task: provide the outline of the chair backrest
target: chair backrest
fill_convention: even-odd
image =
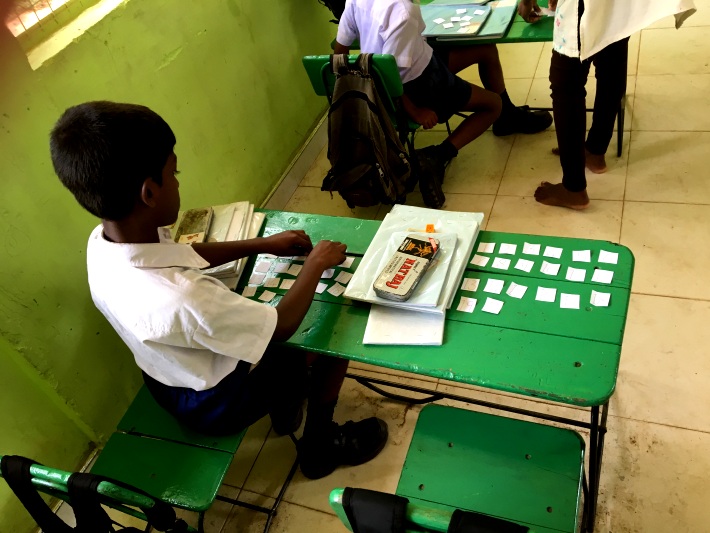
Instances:
[[[407,504],[406,513],[406,521],[407,533],[417,533],[428,532],[445,533],[448,531],[454,511],[423,505],[419,503],[413,503],[411,502]],[[345,511],[343,504],[343,496],[345,489],[341,488],[336,488],[330,492],[329,502],[336,514],[347,528],[350,531],[354,531]],[[517,528],[521,527],[514,524],[503,520],[499,520],[503,526],[500,530],[505,532],[504,523],[509,524]],[[533,529],[528,529],[528,533],[535,533]]]
[[[109,481],[101,481],[96,489],[101,503],[123,513],[147,522],[149,518],[138,509],[152,509],[155,505],[155,500],[146,495],[115,484]],[[68,482],[72,473],[38,464],[33,464],[30,468],[31,482],[37,491],[62,500],[66,502],[70,501],[69,495]],[[195,530],[188,527],[189,532]],[[4,458],[0,454],[0,461]],[[3,477],[0,471],[0,478]]]

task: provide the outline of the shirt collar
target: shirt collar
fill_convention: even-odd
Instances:
[[[210,263],[200,256],[190,245],[174,243],[162,227],[158,230],[160,243],[116,243],[106,240],[103,234],[103,228],[100,224],[92,233],[90,239],[96,246],[97,250],[105,260],[124,262],[135,268],[164,268],[175,267],[196,268],[200,269],[209,267]]]

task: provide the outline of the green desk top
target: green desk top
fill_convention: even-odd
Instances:
[[[478,386],[580,406],[602,405],[611,395],[615,386],[632,279],[634,260],[631,250],[618,244],[602,241],[480,231],[478,241],[498,243],[517,244],[517,253],[511,256],[487,255],[511,258],[511,268],[504,272],[493,269],[491,263],[482,269],[469,264],[464,276],[481,278],[478,292],[459,292],[447,314],[443,346],[389,346],[363,345],[362,340],[369,313],[369,304],[334,297],[327,293],[316,294],[310,309],[299,330],[287,343],[291,346],[385,367]],[[381,222],[346,218],[271,211],[267,211],[265,234],[291,229],[304,229],[315,242],[325,238],[348,243],[348,254],[357,257],[350,271],[354,271]],[[544,259],[562,265],[557,276],[549,276],[538,272],[543,257],[520,254],[524,242],[541,244],[541,255],[547,245],[564,248],[561,260]],[[591,272],[600,249],[618,253],[618,265],[598,265],[615,272],[612,284],[606,285],[591,282]],[[525,285],[529,288],[521,301],[506,294],[490,295],[481,291],[488,277]],[[565,273],[573,250],[591,250],[593,263],[574,263],[575,267],[587,267],[587,280],[583,283],[565,281]],[[479,312],[484,300],[484,294],[506,302],[499,316]],[[534,301],[537,286],[557,288],[558,294],[555,304]],[[560,309],[559,292],[580,294],[580,310]],[[588,304],[592,289],[612,294],[609,307],[594,307]],[[459,312],[455,309],[462,294],[479,300],[474,313]],[[535,266],[529,274],[512,268],[519,257],[535,260]],[[281,297],[277,295],[269,305],[275,305]],[[254,262],[253,258],[245,272],[250,272]],[[245,273],[239,291],[248,278]],[[279,294],[285,293],[280,289],[269,289]]]

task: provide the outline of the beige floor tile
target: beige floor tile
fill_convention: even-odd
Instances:
[[[270,533],[339,533],[347,531],[338,518],[332,514],[282,502],[279,507],[270,529]],[[241,507],[235,506],[229,518],[222,531],[224,533],[262,533],[267,519],[265,514]],[[242,491],[240,498],[249,503],[266,507],[273,505],[274,499],[246,491]]]
[[[320,188],[325,177],[330,168],[330,163],[327,157],[327,143],[320,152],[301,182],[300,186],[316,187]]]
[[[509,80],[517,78],[533,78],[543,47],[543,43],[515,43],[497,46],[498,50],[504,77],[507,86]],[[482,86],[478,72],[478,67],[474,65],[458,73],[460,77],[468,81],[477,85]]]
[[[710,132],[632,132],[627,179],[626,200],[678,203],[695,203],[710,204],[710,182],[707,178],[708,150],[710,143]]]
[[[379,206],[350,209],[337,192],[333,192],[333,196],[331,200],[330,194],[315,187],[307,187],[299,186],[295,193],[284,208],[285,211],[357,218],[366,219],[373,219],[378,211]]]
[[[338,468],[334,473],[320,480],[308,480],[298,472],[285,494],[288,502],[332,513],[328,505],[328,494],[333,488],[347,486],[361,487],[393,492],[396,487],[415,424],[419,408],[386,399],[351,380],[346,380],[341,393],[335,416],[336,421],[358,420],[377,415],[388,423],[389,431],[389,440],[384,450],[372,461],[360,466]],[[269,439],[245,485],[247,490],[271,496],[275,495],[295,455],[292,445],[287,446],[283,439]],[[431,388],[431,383],[392,376],[392,380]]]
[[[710,359],[705,348],[710,345],[710,330],[706,327],[710,320],[710,302],[632,294],[621,359],[616,391],[611,403],[611,413],[623,417],[710,432],[710,392],[707,385],[710,372]]]
[[[490,132],[486,132],[459,151],[459,155],[452,161],[447,169],[445,179],[442,187],[445,193],[473,194],[496,194],[515,136],[497,137]],[[446,133],[423,133],[417,136],[417,144],[418,148],[442,142],[446,137]]]
[[[710,100],[706,97],[710,90],[710,74],[697,74],[693,75],[684,74],[680,75],[637,76],[632,129],[644,131],[710,131]]]
[[[497,196],[487,230],[496,231],[605,240],[618,243],[622,213],[622,202],[616,201],[594,200],[586,211],[577,211],[543,205],[536,202],[533,197],[515,197]]]
[[[249,428],[236,453],[233,461],[224,479],[224,484],[233,487],[242,487],[260,452],[271,428],[271,422],[269,416],[263,418]]]
[[[543,78],[537,78],[533,80],[526,104],[532,107],[540,107],[551,108],[552,104],[549,81]],[[636,76],[628,76],[626,93],[624,130],[628,132],[631,128],[633,111],[634,95],[636,84]],[[588,109],[593,109],[594,101],[596,94],[596,81],[591,72],[586,87],[587,91],[586,104]],[[591,127],[593,115],[591,111],[587,113],[587,128]],[[616,140],[616,135],[612,140],[612,145],[615,146]],[[614,130],[616,131],[619,125],[615,123]],[[554,123],[551,128],[554,129]]]
[[[205,513],[204,524],[205,533],[219,533],[223,531],[223,528],[230,514],[233,507],[231,503],[215,500],[211,508]],[[198,522],[198,514],[182,510],[177,510],[177,515],[185,521],[190,526],[197,528]],[[230,487],[221,487],[218,493],[228,498],[237,499],[240,491],[238,489]]]
[[[515,142],[503,176],[498,194],[510,196],[531,196],[541,181],[560,182],[562,175],[559,157],[552,154],[551,149],[557,145],[555,132],[548,131],[533,135],[519,135]],[[628,139],[627,137],[621,158],[616,157],[615,139],[607,153],[607,162],[609,170],[603,174],[597,174],[587,171],[588,193],[592,199],[615,200],[623,200],[626,177],[628,151]]]
[[[687,27],[704,26],[710,26],[710,2],[707,0],[695,0],[694,2],[697,12],[688,18],[683,24],[679,31],[684,31]],[[669,16],[661,19],[647,28],[645,31],[650,31],[659,28],[675,28],[675,16]]]
[[[710,299],[710,272],[707,267],[710,262],[710,234],[707,221],[710,220],[710,206],[674,204],[626,202],[624,208],[622,229],[620,242],[630,248],[636,258],[633,286],[633,292],[639,293],[699,299]]]
[[[679,533],[695,533],[708,530],[710,522],[710,507],[707,503],[710,492],[710,454],[706,453],[710,446],[710,434],[679,429],[614,417],[610,417],[601,476],[601,491],[595,532],[604,533],[634,533],[638,532]]]
[[[710,66],[707,51],[710,41],[710,37],[706,27],[688,27],[679,31],[673,28],[668,28],[649,30],[644,31],[642,35],[638,68],[638,74],[642,76],[670,74],[710,74]]]
[[[492,208],[495,196],[491,195],[465,194],[446,193],[446,200],[442,209],[449,211],[478,212],[484,213],[484,220],[483,229],[484,229]],[[407,196],[407,205],[426,207],[419,191],[416,190]],[[382,221],[386,215],[393,207],[389,205],[382,205],[375,218]]]

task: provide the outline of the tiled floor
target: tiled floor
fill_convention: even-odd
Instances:
[[[710,26],[710,0],[695,0],[702,10],[678,32],[667,19],[631,38],[624,156],[608,156],[609,174],[588,176],[592,206],[583,213],[541,206],[532,197],[536,184],[543,180],[558,181],[561,175],[557,159],[549,151],[555,144],[554,132],[500,139],[488,133],[461,152],[449,170],[444,187],[448,199],[444,209],[484,212],[486,229],[604,239],[628,245],[637,257],[636,270],[616,394],[612,399],[597,526],[600,533],[710,532],[710,360],[707,349],[710,344],[710,191],[707,169],[710,164]],[[388,421],[393,438],[381,456],[365,466],[341,470],[320,481],[308,481],[297,475],[271,531],[278,532],[345,532],[327,504],[330,489],[347,485],[393,491],[420,407],[409,408],[379,397],[351,382],[346,383],[336,415],[339,420],[377,415]],[[249,501],[265,501],[274,496],[295,454],[289,439],[273,437],[266,419],[250,429],[224,488]],[[549,102],[547,77],[550,45],[532,44],[499,47],[511,94],[517,104]],[[324,150],[284,209],[303,212],[382,219],[387,207],[350,211],[337,196],[332,200],[318,188],[328,167]],[[262,530],[263,518],[253,512],[221,505],[209,513],[208,533]],[[441,141],[444,134],[440,130],[418,134],[419,146]],[[457,393],[492,398],[492,393],[458,387]],[[497,396],[498,401],[525,404],[527,400]],[[422,205],[420,195],[412,194],[408,203]],[[379,372],[375,368],[357,367],[361,372]],[[473,81],[478,76],[472,70],[465,75]],[[413,376],[395,378],[414,382]],[[592,78],[589,93],[594,95]]]

